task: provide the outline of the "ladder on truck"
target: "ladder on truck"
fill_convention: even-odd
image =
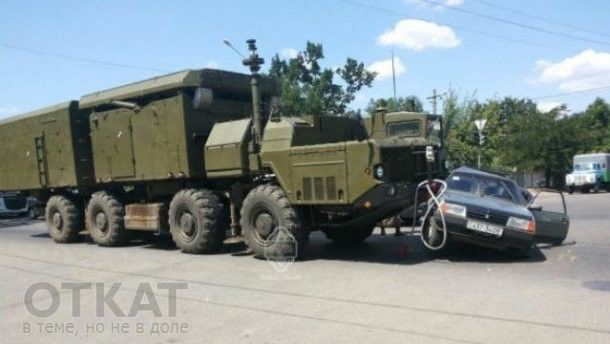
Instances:
[[[44,134],[43,135],[35,137],[35,143],[37,163],[38,172],[39,180],[41,186],[47,186],[48,184],[47,162],[46,159],[45,145]]]

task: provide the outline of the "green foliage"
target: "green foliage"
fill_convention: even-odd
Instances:
[[[568,172],[571,168],[573,156],[580,153],[599,152],[610,152],[610,105],[601,98],[596,99],[584,112],[565,116],[565,105],[545,113],[539,111],[531,99],[519,99],[508,97],[501,100],[488,100],[481,103],[473,97],[466,97],[462,101],[454,91],[449,91],[444,104],[444,113],[445,141],[450,160],[456,164],[476,165],[478,146],[475,135],[474,119],[487,119],[485,130],[488,142],[483,148],[482,160],[485,167],[502,170],[513,170],[529,172],[536,171],[544,171],[548,182],[555,176]]]
[[[304,51],[299,52],[295,58],[282,59],[276,54],[272,59],[269,74],[279,79],[282,85],[281,108],[284,114],[299,116],[309,114],[344,114],[348,109],[348,105],[355,99],[355,95],[364,87],[370,87],[376,74],[366,70],[364,64],[351,58],[347,58],[345,65],[335,70],[321,67],[320,63],[324,56],[323,48],[321,44],[308,41]],[[334,82],[335,75],[342,79],[340,85]]]
[[[456,164],[476,165],[478,149],[478,143],[475,138],[476,129],[473,122],[477,119],[487,119],[485,130],[488,142],[483,148],[482,153],[483,166],[499,170],[536,171],[544,171],[548,181],[553,176],[560,175],[570,170],[573,156],[580,153],[599,152],[610,152],[610,105],[602,99],[596,99],[584,112],[565,116],[565,105],[545,113],[538,111],[534,102],[528,99],[505,98],[501,100],[489,100],[480,102],[473,97],[467,97],[461,101],[454,91],[449,91],[444,104],[445,141],[450,160]]]
[[[371,99],[365,110],[367,112],[371,114],[379,107],[384,107],[387,111],[392,112],[400,111],[415,112],[423,112],[423,105],[420,99],[414,95],[404,97],[400,97],[396,99],[392,97],[388,98],[375,99]]]

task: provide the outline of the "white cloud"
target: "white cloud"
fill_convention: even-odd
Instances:
[[[537,103],[537,109],[542,112],[548,112],[554,109],[563,105],[563,103],[555,101],[543,101],[545,102],[541,102]]]
[[[392,76],[392,59],[383,60],[374,62],[367,67],[368,70],[377,73],[377,79],[383,79]],[[406,70],[406,68],[402,61],[398,57],[394,57],[394,65],[395,75],[399,75],[403,74]]]
[[[298,52],[296,49],[292,48],[284,48],[280,53],[280,57],[284,59],[289,59],[296,58],[298,54]]]
[[[417,51],[422,51],[429,48],[451,48],[459,46],[461,42],[457,37],[454,31],[449,26],[442,26],[435,23],[421,20],[411,19],[406,19],[398,22],[393,29],[386,31],[377,38],[378,44],[385,46],[396,46]]]
[[[219,67],[219,65],[216,61],[212,60],[212,61],[207,62],[205,66],[205,68],[210,68],[214,69]]]
[[[534,69],[538,74],[535,81],[540,83],[557,85],[560,90],[570,92],[610,85],[610,53],[600,52],[590,49],[588,49],[574,56],[565,59],[559,62],[554,62],[543,60],[537,61]]]

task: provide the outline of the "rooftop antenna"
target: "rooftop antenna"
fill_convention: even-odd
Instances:
[[[242,58],[242,64],[249,67],[252,76],[251,83],[252,100],[253,114],[252,114],[254,133],[254,143],[257,148],[262,139],[261,106],[261,102],[258,84],[258,79],[261,66],[265,62],[264,59],[259,56],[257,52],[256,41],[255,39],[250,39],[246,41],[250,53],[249,57],[244,56],[240,51],[235,48],[229,40],[225,39],[223,43],[230,48]]]
[[[235,48],[229,40],[225,39],[224,41],[223,39],[223,43],[231,49],[236,53],[243,59],[247,59],[246,58],[240,51]]]
[[[392,48],[391,53],[391,59],[392,57],[391,63],[392,71],[393,89],[393,93],[394,101],[396,101],[396,86],[395,67],[395,63],[394,59],[395,59],[394,55],[394,51]]]

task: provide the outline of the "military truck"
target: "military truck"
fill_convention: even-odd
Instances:
[[[0,189],[34,196],[46,203],[45,217],[50,236],[58,243],[78,241],[84,229],[101,246],[125,245],[138,231],[168,232],[181,251],[189,253],[207,253],[217,251],[225,241],[242,237],[256,257],[268,258],[300,255],[307,244],[310,231],[320,230],[337,243],[357,243],[369,236],[379,220],[397,213],[412,202],[416,182],[442,172],[441,143],[428,139],[428,121],[437,117],[412,113],[409,120],[420,121],[418,140],[404,140],[404,132],[394,135],[394,125],[385,125],[386,120],[405,115],[379,113],[366,120],[335,116],[311,116],[300,118],[280,114],[277,107],[279,91],[277,82],[258,73],[264,60],[258,56],[254,41],[248,41],[251,55],[242,62],[250,67],[251,75],[208,69],[182,71],[86,95],[81,98],[0,122]]]

